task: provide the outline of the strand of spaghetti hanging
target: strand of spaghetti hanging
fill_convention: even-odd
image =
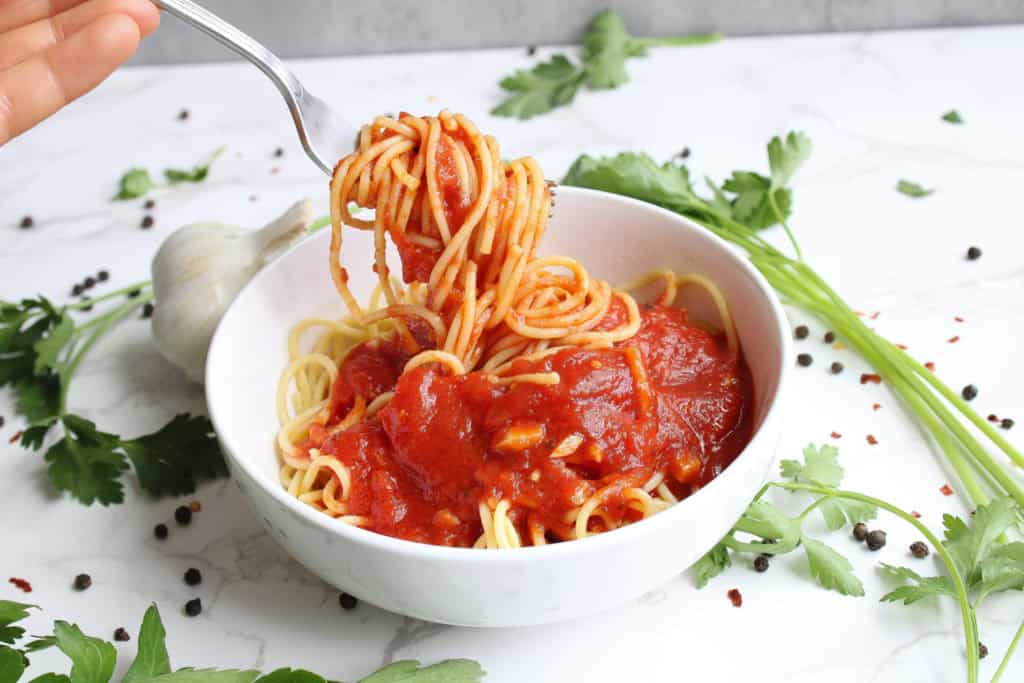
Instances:
[[[406,369],[426,363],[439,363],[456,375],[483,368],[501,382],[558,383],[556,372],[509,376],[513,359],[536,359],[568,347],[606,348],[633,336],[640,327],[640,313],[631,295],[613,289],[607,282],[592,278],[578,261],[564,256],[535,256],[553,205],[553,188],[530,156],[504,163],[496,139],[481,134],[464,116],[443,111],[436,117],[380,116],[361,130],[357,152],[339,161],[330,185],[332,232],[329,254],[331,278],[355,321],[365,324],[392,319],[408,350],[415,354]],[[344,227],[374,231],[374,269],[387,306],[372,313],[365,313],[348,287],[348,273],[340,264]],[[427,293],[421,303],[408,303],[386,260],[386,238],[390,238],[401,255],[404,283],[426,283]],[[595,330],[615,298],[619,299],[627,311],[626,322],[613,330]],[[410,332],[405,322],[416,317],[425,323],[433,334],[433,347],[424,347]],[[376,211],[373,220],[356,219],[348,210],[349,202]]]

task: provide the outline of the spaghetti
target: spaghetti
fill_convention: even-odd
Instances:
[[[311,318],[298,322],[288,337],[289,358],[277,391],[281,483],[293,496],[345,523],[416,541],[483,548],[509,548],[580,538],[649,516],[677,502],[717,474],[744,446],[749,433],[749,381],[724,295],[707,277],[659,271],[618,289],[592,276],[572,257],[535,255],[554,202],[554,190],[532,158],[502,161],[498,144],[462,116],[443,111],[436,117],[379,117],[361,131],[357,152],[339,161],[330,184],[332,231],[329,253],[330,274],[349,313],[342,319]],[[348,287],[348,272],[340,264],[344,226],[373,231],[376,287],[364,308]],[[703,287],[718,310],[721,332],[690,323],[685,311],[672,306],[684,286]],[[654,304],[641,307],[630,293],[660,281],[665,284]],[[385,257],[389,238],[401,255],[401,281],[393,274]],[[349,203],[374,210],[373,221],[351,216]],[[320,331],[310,346],[304,340],[310,330]]]

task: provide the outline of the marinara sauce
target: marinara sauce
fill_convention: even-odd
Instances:
[[[642,308],[642,327],[633,338],[608,350],[567,349],[537,361],[517,361],[509,374],[557,371],[561,382],[551,385],[524,383],[497,385],[481,371],[455,377],[430,364],[400,374],[410,355],[398,338],[372,340],[354,348],[341,363],[331,397],[331,417],[326,426],[313,425],[305,446],[336,457],[350,469],[351,483],[347,514],[367,516],[369,530],[407,540],[450,546],[471,546],[482,532],[477,506],[482,501],[493,507],[502,498],[511,504],[510,516],[525,543],[531,528],[544,528],[548,542],[571,537],[571,513],[599,490],[603,495],[600,513],[591,519],[591,532],[641,518],[621,492],[642,486],[659,472],[673,495],[681,500],[705,484],[730,464],[751,437],[752,384],[741,354],[728,348],[724,338],[688,321],[686,310],[656,305]],[[393,399],[376,416],[331,436],[329,427],[342,419],[360,396],[368,402],[385,391],[395,391]],[[617,298],[600,327],[614,328],[625,318]],[[568,438],[578,445],[564,458],[551,455]]]

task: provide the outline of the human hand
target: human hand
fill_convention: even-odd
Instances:
[[[0,145],[30,128],[95,87],[134,52],[141,39],[154,31],[160,22],[159,12],[149,0],[0,0]]]

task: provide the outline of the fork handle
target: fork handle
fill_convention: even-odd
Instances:
[[[248,60],[261,70],[275,85],[285,100],[298,132],[303,146],[322,168],[325,164],[312,153],[305,129],[299,104],[307,93],[302,84],[277,56],[257,40],[203,7],[190,0],[152,0],[156,6],[208,35]]]

